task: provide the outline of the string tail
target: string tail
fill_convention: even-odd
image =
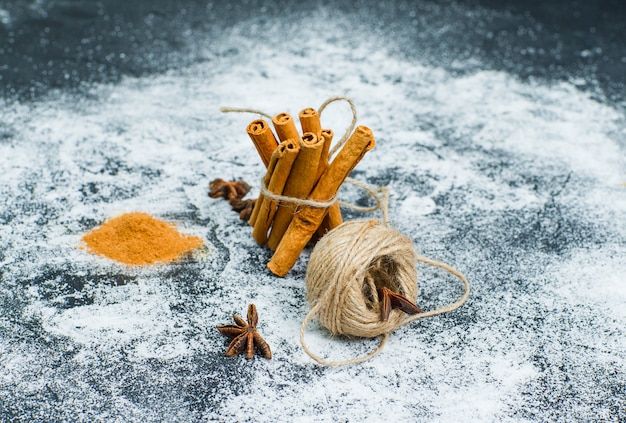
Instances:
[[[309,312],[302,323],[300,333],[300,342],[306,354],[315,361],[321,365],[335,367],[361,363],[369,360],[380,353],[386,344],[389,334],[387,333],[381,335],[381,340],[376,349],[364,356],[354,358],[345,360],[336,361],[328,360],[317,355],[310,349],[306,343],[305,338],[306,327],[310,321],[319,311],[321,304],[318,302]]]
[[[461,307],[467,300],[470,294],[470,284],[463,274],[449,265],[444,263],[440,262],[418,255],[415,260],[425,264],[442,269],[455,276],[460,279],[464,287],[464,293],[456,302],[450,305],[434,310],[418,314],[411,317],[409,321],[412,321],[421,318],[429,317],[446,313],[453,311]]]
[[[220,107],[220,111],[223,113],[243,113],[258,114],[267,118],[271,120],[274,117],[269,114],[263,111],[255,109],[249,108],[245,108],[233,107],[223,106],[225,107]]]
[[[389,191],[387,187],[381,186],[373,186],[359,181],[353,178],[349,177],[344,181],[350,184],[365,191],[369,197],[373,198],[376,203],[372,206],[360,206],[350,203],[339,201],[340,206],[359,212],[369,213],[380,209],[383,218],[383,222],[387,225],[389,224],[388,212],[389,202]]]

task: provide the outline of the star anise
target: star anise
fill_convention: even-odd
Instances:
[[[392,309],[399,309],[404,312],[411,315],[421,313],[422,309],[416,305],[410,300],[393,289],[398,289],[398,284],[393,275],[397,274],[397,264],[390,256],[382,256],[372,261],[364,280],[363,291],[365,296],[371,303],[373,307],[377,305],[380,309],[381,317],[381,321],[387,322]]]
[[[228,357],[233,357],[245,351],[247,359],[251,359],[254,355],[255,351],[255,347],[260,351],[265,358],[271,359],[272,355],[269,345],[261,336],[256,329],[258,321],[258,315],[254,304],[248,305],[247,324],[239,315],[233,314],[233,318],[237,325],[231,324],[217,327],[220,333],[232,339],[225,354]]]
[[[381,321],[387,321],[392,309],[399,309],[404,312],[411,315],[417,314],[422,312],[422,309],[405,297],[393,291],[386,287],[382,287],[378,292],[381,305]]]
[[[256,199],[250,199],[246,200],[240,199],[235,199],[230,202],[231,206],[233,210],[240,213],[240,219],[245,221],[249,220],[255,206]]]
[[[212,198],[217,198],[221,197],[230,201],[243,198],[250,190],[251,188],[246,182],[240,179],[235,181],[225,181],[222,179],[215,179],[209,183],[210,192],[207,194]]]

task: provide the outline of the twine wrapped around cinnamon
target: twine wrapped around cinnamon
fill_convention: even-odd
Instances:
[[[309,196],[309,200],[322,202],[328,201],[334,197],[345,179],[367,151],[371,150],[375,144],[371,129],[360,125],[355,131],[337,156],[326,169],[320,178],[317,184]],[[267,266],[273,273],[279,276],[285,276],[295,263],[303,249],[320,226],[327,212],[325,208],[304,205],[301,211],[295,215],[279,244],[274,255]]]
[[[343,219],[335,196],[341,185],[366,152],[374,147],[375,141],[370,129],[363,126],[356,127],[356,108],[348,97],[331,97],[318,110],[307,108],[298,113],[304,135],[300,135],[290,114],[283,112],[272,117],[266,113],[252,109],[222,108],[222,112],[252,112],[271,118],[277,137],[272,132],[265,120],[258,119],[248,125],[247,131],[267,169],[262,182],[261,194],[248,221],[253,228],[253,237],[259,244],[266,245],[275,252],[267,267],[277,276],[285,276],[295,263],[306,244],[316,235],[315,240],[342,223]],[[353,119],[345,134],[331,150],[330,145],[334,134],[332,130],[322,128],[320,117],[323,110],[334,101],[347,101],[351,108]],[[291,154],[289,162],[276,160],[276,154],[287,142],[291,143]],[[339,153],[329,162],[339,148]],[[281,142],[277,147],[277,138]]]

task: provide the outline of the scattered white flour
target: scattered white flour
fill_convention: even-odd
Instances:
[[[57,94],[31,105],[1,104],[0,123],[11,136],[0,141],[0,262],[1,266],[0,379],[0,412],[32,420],[189,421],[433,421],[571,421],[604,416],[608,422],[625,418],[626,350],[623,276],[626,272],[626,171],[624,154],[615,138],[625,134],[624,115],[568,84],[547,85],[521,81],[502,72],[484,71],[455,75],[388,52],[384,39],[353,29],[348,17],[319,9],[314,16],[286,22],[241,21],[218,39],[197,42],[208,60],[186,69],[93,87],[87,97]],[[264,169],[244,129],[256,115],[220,114],[220,106],[252,107],[274,113],[316,107],[332,95],[349,95],[358,107],[359,123],[372,127],[378,146],[357,166],[356,179],[390,186],[392,223],[414,240],[422,254],[450,263],[466,274],[474,289],[469,303],[454,313],[413,323],[394,332],[382,354],[359,366],[320,369],[299,347],[299,325],[308,310],[303,286],[307,252],[286,279],[277,279],[264,269],[270,254],[251,239],[249,227],[239,221],[226,202],[207,198],[209,180],[241,178],[255,184]],[[137,210],[177,222],[181,231],[205,238],[208,248],[192,261],[135,271],[79,249],[81,234],[114,214]],[[226,343],[214,326],[231,322],[233,312],[243,316],[250,301],[258,305],[260,331],[273,348],[273,361],[222,358]],[[316,325],[309,326],[306,341],[321,355],[338,359],[367,354],[378,341],[331,338]],[[461,291],[454,279],[420,265],[420,305],[427,310],[455,300]],[[322,114],[323,123],[341,136],[351,117],[347,105],[338,103]],[[349,201],[362,199],[360,192],[348,191]],[[325,32],[309,22],[325,21]]]

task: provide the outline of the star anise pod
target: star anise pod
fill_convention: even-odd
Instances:
[[[422,309],[405,297],[393,291],[386,287],[382,287],[378,291],[381,307],[381,321],[387,321],[392,309],[399,309],[404,312],[411,315],[417,314],[422,312]]]
[[[251,188],[246,182],[240,179],[235,181],[225,181],[222,179],[215,179],[209,183],[210,192],[207,194],[212,198],[217,198],[221,197],[230,201],[243,198],[250,190]]]
[[[254,304],[248,305],[247,324],[242,318],[233,313],[233,318],[236,323],[235,325],[231,324],[217,327],[220,333],[232,339],[225,354],[228,357],[233,357],[245,351],[247,359],[251,359],[254,355],[255,351],[255,347],[260,351],[265,358],[271,359],[272,355],[270,348],[266,341],[261,337],[256,328],[258,321],[258,315]]]
[[[233,210],[240,213],[240,219],[245,221],[249,220],[256,203],[256,199],[251,199],[245,200],[239,199],[235,199],[230,202],[231,206]]]
[[[417,314],[422,312],[421,308],[414,304],[411,300],[389,288],[398,286],[394,281],[393,275],[397,273],[396,262],[388,256],[381,256],[372,262],[368,270],[364,283],[363,289],[366,296],[373,304],[379,304],[381,316],[381,321],[387,322],[392,309],[399,309],[404,312],[411,315]],[[373,297],[376,291],[378,298]]]

